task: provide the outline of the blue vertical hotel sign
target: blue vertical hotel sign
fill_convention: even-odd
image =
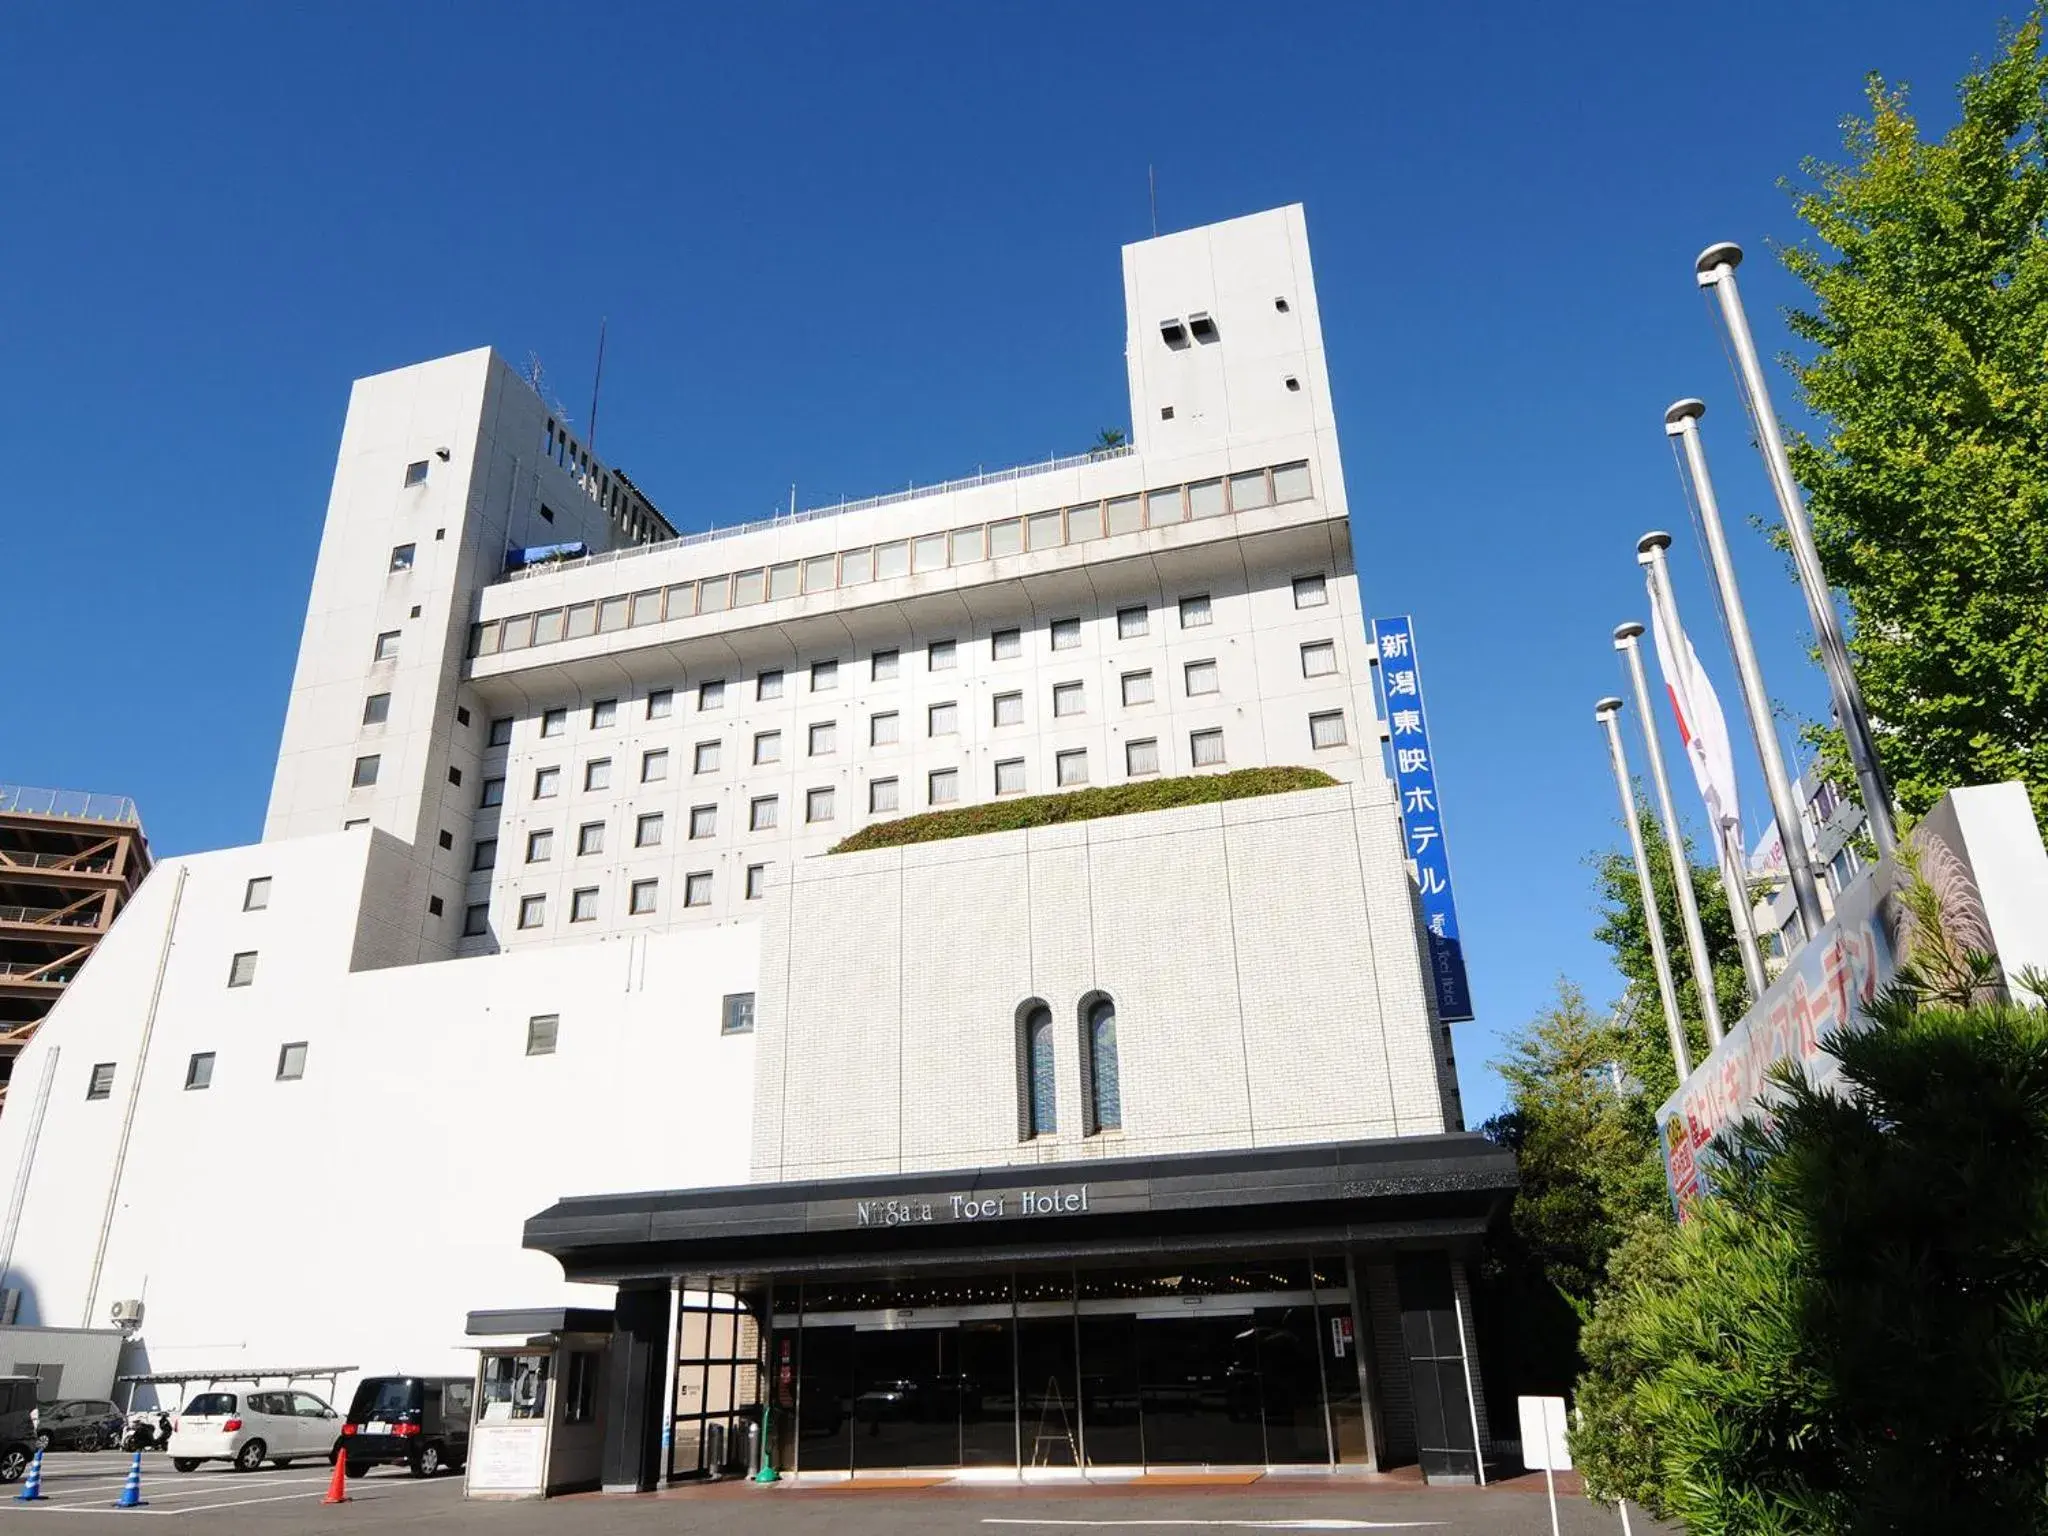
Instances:
[[[1436,783],[1434,764],[1410,616],[1372,620],[1396,786],[1408,855],[1414,864],[1428,944],[1428,965],[1439,1017],[1447,1023],[1473,1018]]]

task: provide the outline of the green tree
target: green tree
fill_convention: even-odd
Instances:
[[[1870,117],[1845,124],[1846,163],[1809,162],[1796,207],[1812,238],[1780,253],[1812,297],[1789,321],[1812,352],[1790,363],[1822,432],[1791,444],[1794,468],[1806,488],[1824,570],[1849,599],[1855,662],[1895,793],[1907,811],[1924,812],[1951,786],[2019,778],[2028,784],[2037,817],[2048,828],[2048,372],[2041,364],[2048,347],[2048,61],[2042,57],[2043,12],[2039,9],[1960,85],[1960,119],[1940,140],[1923,139],[1902,87],[1870,79]]]
[[[1113,452],[1125,446],[1127,436],[1122,428],[1104,428],[1099,432],[1096,440],[1091,446],[1091,451],[1097,453]]]

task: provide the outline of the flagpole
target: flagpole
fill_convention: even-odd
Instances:
[[[1817,879],[1804,834],[1802,817],[1783,761],[1769,699],[1730,556],[1700,434],[1699,422],[1706,408],[1698,399],[1681,399],[1666,410],[1666,436],[1679,439],[1702,526],[1748,716],[1785,855],[1787,872],[1801,921],[1801,943],[1815,934],[1824,921]],[[1648,534],[1640,541],[1638,558],[1669,603],[1671,590],[1664,552],[1671,542],[1667,534]]]
[[[1676,999],[1676,989],[1638,819],[1623,743],[1617,719],[1624,701],[1611,695],[1596,702],[1596,719],[1605,732],[1635,866],[1667,1033],[1679,1084],[1683,1085],[1692,1071],[1683,1026]]]
[[[1735,930],[1743,961],[1749,999],[1753,1003],[1760,1000],[1769,980],[1754,922],[1753,901],[1743,867],[1743,852],[1733,841],[1735,826],[1730,823],[1718,829],[1717,841],[1720,873],[1734,921]]]
[[[1642,623],[1631,621],[1616,627],[1613,633],[1614,648],[1621,653],[1633,690],[1672,870],[1676,900],[1710,1049],[1720,1045],[1723,1032],[1710,952],[1707,947],[1691,879],[1691,867],[1673,802],[1638,643],[1644,629]]]
[[[1794,476],[1736,282],[1735,271],[1744,254],[1738,244],[1723,241],[1711,246],[1696,259],[1696,280],[1701,287],[1713,289],[1732,345],[1751,411],[1756,436],[1787,531],[1831,689],[1836,712],[1859,783],[1871,831],[1880,858],[1892,857],[1897,847],[1890,792],[1885,783],[1867,713],[1805,511],[1805,503]]]

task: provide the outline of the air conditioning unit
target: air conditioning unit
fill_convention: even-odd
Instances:
[[[140,1327],[143,1321],[145,1308],[140,1298],[114,1301],[110,1309],[111,1320],[117,1328],[131,1331]]]

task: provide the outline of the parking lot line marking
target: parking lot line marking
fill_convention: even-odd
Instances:
[[[1433,1521],[1382,1522],[1341,1518],[1251,1519],[1144,1518],[1108,1520],[1006,1517],[984,1517],[982,1524],[1068,1528],[1123,1528],[1132,1527],[1219,1528],[1282,1531],[1361,1531],[1436,1528],[1446,1523]]]

